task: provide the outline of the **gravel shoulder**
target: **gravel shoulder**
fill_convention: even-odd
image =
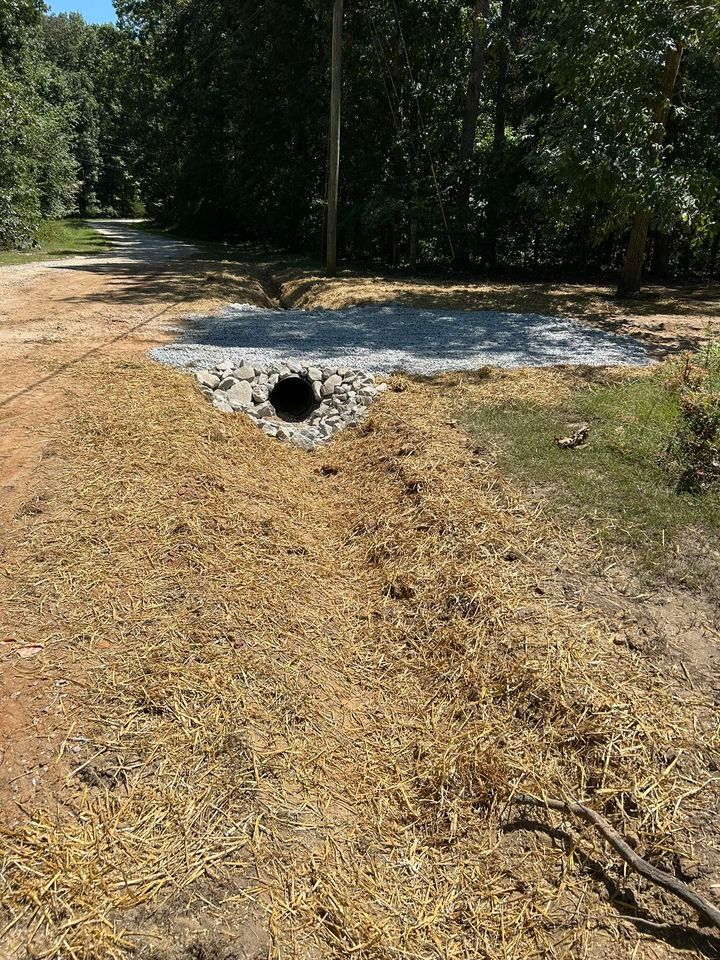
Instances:
[[[402,371],[422,375],[492,366],[513,368],[564,365],[642,365],[651,361],[646,349],[632,338],[584,325],[573,319],[532,314],[491,311],[428,310],[393,304],[346,308],[341,310],[275,310],[237,303],[214,315],[188,318],[189,327],[183,340],[151,351],[152,358],[177,366],[212,366],[225,358],[258,366],[296,356],[307,362],[349,366],[375,373]]]

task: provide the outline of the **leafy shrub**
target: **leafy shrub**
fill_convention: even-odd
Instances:
[[[703,352],[687,359],[679,376],[680,415],[674,432],[667,447],[667,461],[670,471],[676,477],[677,489],[684,492],[699,492],[720,485],[720,344],[712,344]]]

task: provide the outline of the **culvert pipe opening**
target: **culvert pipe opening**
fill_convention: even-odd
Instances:
[[[296,422],[306,419],[312,412],[317,405],[311,384],[301,376],[291,376],[280,380],[274,387],[270,395],[269,399],[279,417],[285,421]]]

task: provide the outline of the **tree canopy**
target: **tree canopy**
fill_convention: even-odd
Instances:
[[[392,265],[452,264],[461,269],[590,272],[623,270],[625,293],[637,288],[642,268],[658,277],[712,274],[717,267],[720,231],[720,0],[565,0],[561,3],[510,0],[368,0],[346,4],[339,239],[341,256]],[[254,239],[317,253],[321,250],[327,174],[330,0],[269,0],[231,4],[217,0],[117,0],[118,26],[90,27],[77,15],[48,16],[40,0],[0,0],[0,245],[30,244],[40,217],[147,212],[165,222],[208,236]]]

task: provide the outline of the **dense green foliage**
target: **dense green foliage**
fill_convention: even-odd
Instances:
[[[131,68],[131,38],[112,27],[87,25],[78,14],[47,16],[41,0],[0,0],[0,247],[22,249],[37,241],[39,226],[43,219],[53,219],[73,214],[127,213],[138,208],[137,185],[130,168],[138,156],[128,135],[128,114],[123,104]]]
[[[632,225],[654,275],[711,275],[720,262],[720,0],[597,0],[532,3],[528,0],[368,0],[346,4],[340,214],[341,255],[391,264],[461,261],[475,268],[566,269],[576,273],[620,267]],[[22,88],[21,130],[0,145],[3,182],[2,243],[19,242],[13,218],[24,217],[31,230],[39,215],[71,209],[128,211],[140,199],[157,218],[210,236],[260,239],[319,253],[322,243],[327,160],[330,0],[265,0],[228,4],[219,0],[117,0],[118,27],[88,27],[77,17],[43,17],[35,0],[0,0],[7,8],[0,37],[5,105]],[[459,212],[464,172],[470,183],[469,210]],[[477,120],[473,147],[465,156],[460,141]]]

